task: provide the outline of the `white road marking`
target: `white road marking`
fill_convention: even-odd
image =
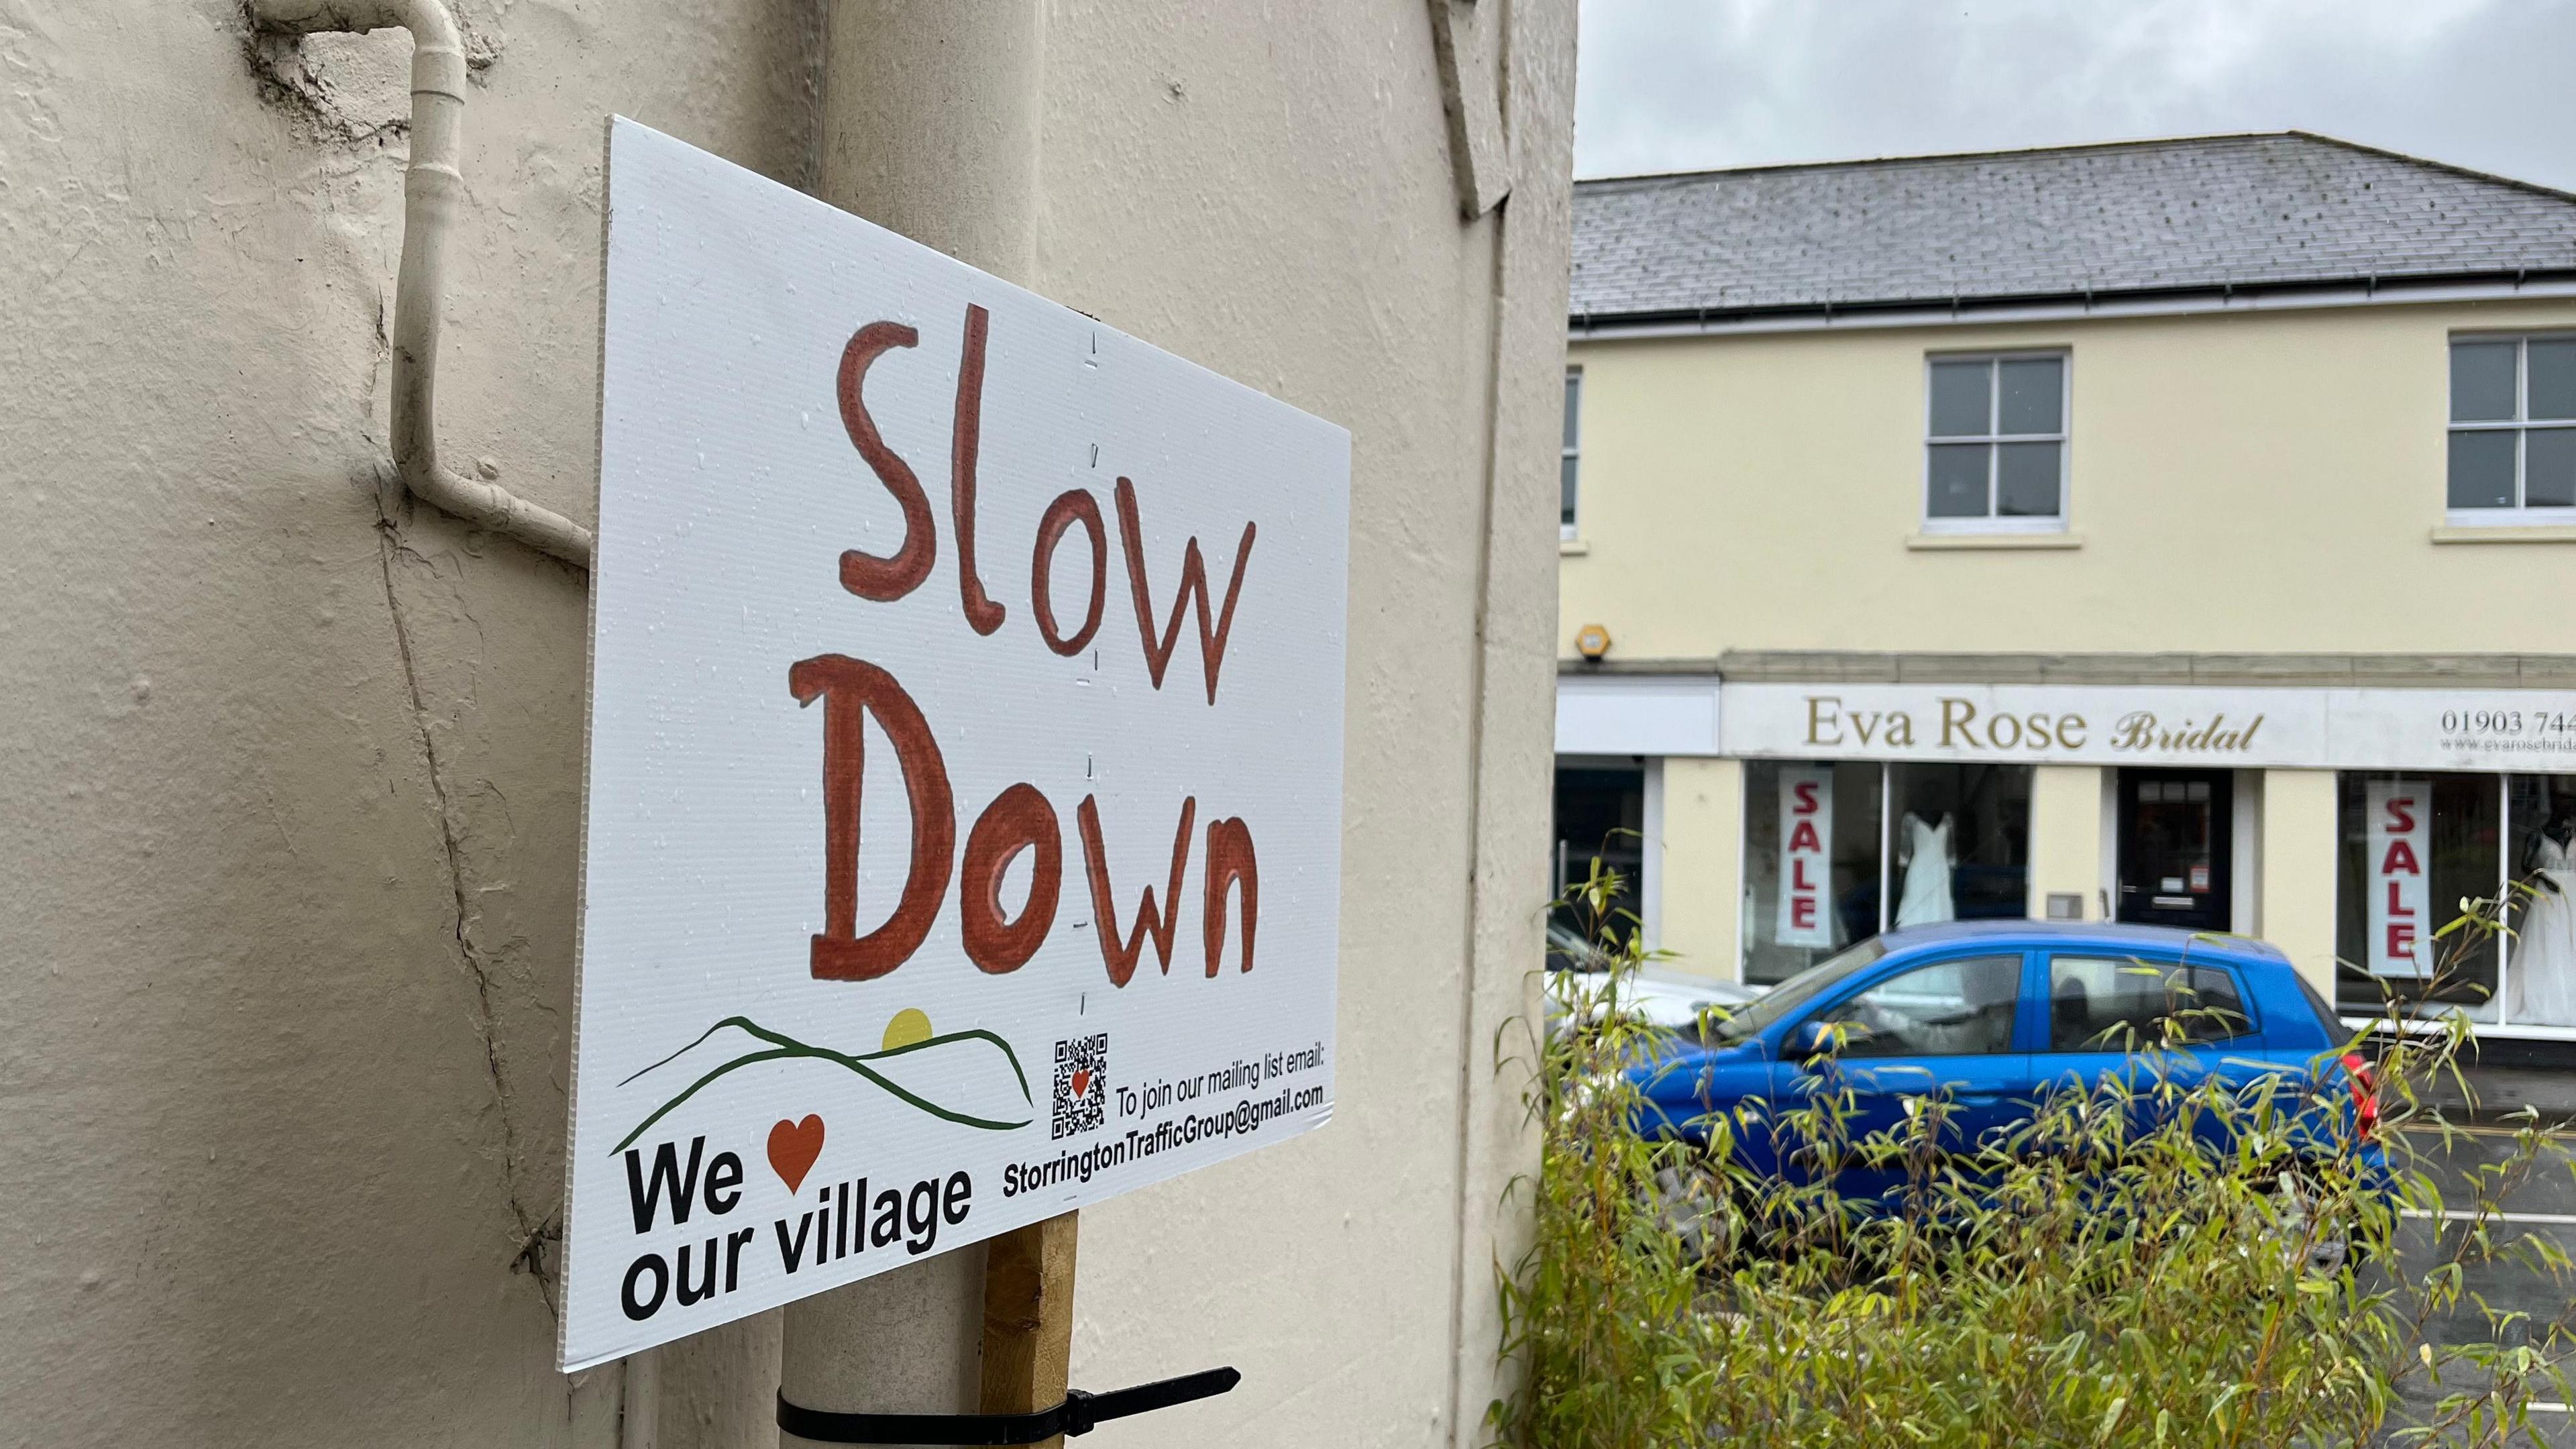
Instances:
[[[2576,1214],[2500,1212],[2482,1214],[2472,1210],[2444,1210],[2437,1215],[2445,1221],[2475,1221],[2481,1219],[2492,1222],[2561,1225],[2576,1225]],[[2421,1219],[2437,1216],[2429,1210],[2408,1208],[2401,1210],[2401,1217]]]
[[[2452,1134],[2474,1137],[2515,1138],[2521,1136],[2524,1128],[2508,1125],[2469,1125],[2453,1124],[2447,1130]],[[2564,1123],[2545,1123],[2540,1125],[2539,1135],[2545,1139],[2561,1138],[2576,1132],[2576,1118]],[[2413,1125],[2399,1130],[2436,1143],[2442,1135],[2443,1129],[2425,1125]]]

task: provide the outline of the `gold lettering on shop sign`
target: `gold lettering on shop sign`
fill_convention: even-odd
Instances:
[[[1975,702],[1965,697],[1939,696],[1939,735],[1936,748],[1995,753],[2080,751],[2091,747],[2089,718],[2080,712],[1983,715]],[[2259,713],[2239,726],[2222,710],[2205,721],[2190,716],[2170,725],[2152,711],[2132,710],[2117,717],[2101,747],[2123,753],[2207,754],[2249,753],[2268,716]],[[1807,695],[1805,745],[1817,748],[1874,747],[1910,751],[1918,742],[1908,710],[1854,710],[1836,695]]]
[[[1845,711],[1839,696],[1806,696],[1807,712],[1806,744],[1815,747],[1841,747],[1847,742],[1863,747],[1875,745],[1893,749],[1911,749],[1916,743],[1910,715],[1904,711]]]
[[[1839,727],[1832,739],[1826,739],[1821,732],[1828,722],[1828,711],[1833,711],[1832,718],[1838,722],[1839,697],[1810,695],[1807,699],[1808,711],[1807,744],[1819,746],[1840,744]]]
[[[2109,744],[2112,749],[2130,751],[2199,752],[2248,752],[2267,716],[2259,714],[2242,727],[2228,728],[2224,711],[2202,724],[2186,717],[2177,728],[2165,728],[2153,712],[2133,711],[2117,720]]]
[[[1941,713],[1941,727],[1940,748],[1951,748],[1954,743],[1954,732],[1968,732],[1973,724],[1977,713],[1975,706],[1969,700],[1945,697],[1939,701]],[[1972,733],[1967,733],[1965,744],[1971,748],[1979,747],[1980,743]]]

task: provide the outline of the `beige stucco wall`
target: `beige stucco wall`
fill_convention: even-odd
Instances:
[[[2107,884],[2101,846],[2105,800],[2101,769],[2090,766],[2037,766],[2033,772],[2030,807],[2027,912],[2032,918],[2046,918],[2046,897],[2052,893],[2075,893],[2081,901],[2081,919],[2095,921],[2103,920],[2102,893]]]
[[[2283,949],[2306,978],[2331,1000],[2335,991],[2337,831],[2336,776],[2333,771],[2273,769],[2262,772],[2261,935]]]
[[[0,0],[0,296],[0,561],[0,798],[0,954],[13,986],[0,1078],[0,1165],[13,1244],[0,1298],[0,1445],[603,1445],[616,1441],[621,1376],[554,1373],[549,1236],[559,1217],[586,596],[580,575],[422,511],[379,512],[405,100],[401,36],[255,43],[232,0]],[[1543,894],[1554,443],[1572,49],[1571,2],[1512,6],[1516,188],[1501,214],[1460,221],[1428,14],[1419,0],[1183,13],[1064,0],[1048,6],[1036,285],[1074,306],[1350,427],[1355,443],[1343,973],[1338,1115],[1321,1134],[1085,1213],[1074,1378],[1097,1388],[1223,1361],[1247,1372],[1235,1396],[1119,1429],[1129,1443],[1449,1443],[1471,1440],[1491,1381],[1491,1265],[1514,1231],[1495,1208],[1528,1143],[1488,1044],[1524,1001]],[[820,4],[805,0],[465,0],[476,78],[465,126],[470,205],[454,242],[440,429],[451,457],[493,459],[505,484],[584,521],[592,515],[601,117],[619,111],[793,184],[815,174]],[[665,1444],[758,1442],[775,1373],[775,1329],[756,1325],[665,1360]]]
[[[2576,325],[2576,299],[2476,305],[2395,305],[2020,326],[1950,326],[1573,344],[1570,359],[1585,370],[1580,528],[1586,552],[1562,559],[1559,653],[1583,623],[1605,623],[1617,642],[1613,659],[1706,658],[1728,649],[2291,652],[2576,652],[2576,614],[2530,605],[2562,587],[2576,544],[2435,545],[2429,535],[2443,520],[2448,334],[2457,329]],[[2071,349],[2070,550],[1918,551],[1905,546],[1920,524],[1926,352],[2060,346]]]
[[[1674,968],[1727,981],[1742,978],[1739,939],[1744,763],[1735,759],[1670,757],[1662,764],[1662,855],[1659,945],[1671,954]]]

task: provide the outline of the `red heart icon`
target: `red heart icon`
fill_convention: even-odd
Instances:
[[[819,1115],[808,1115],[799,1122],[781,1120],[774,1125],[768,1136],[767,1151],[770,1164],[792,1193],[797,1190],[818,1158],[824,1144],[825,1126]]]
[[[1078,1097],[1087,1096],[1088,1088],[1092,1075],[1090,1069],[1083,1069],[1075,1072],[1072,1077],[1071,1084],[1074,1095]]]

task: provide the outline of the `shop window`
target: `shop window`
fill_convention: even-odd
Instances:
[[[2376,1015],[2390,998],[2415,1006],[2454,1006],[2480,1022],[2506,1027],[2576,1027],[2576,841],[2576,775],[2539,775],[2347,773],[2340,780],[2339,1007],[2348,1016]],[[2438,935],[2459,914],[2461,900],[2505,900],[2510,936],[2472,941],[2466,932]]]
[[[2018,918],[2027,914],[2029,766],[1859,763],[1810,764],[1755,760],[1746,762],[1744,893],[1739,914],[1744,979],[1759,983],[1778,982],[1845,946],[1891,929],[1965,918]]]
[[[1556,894],[1560,896],[1587,879],[1595,857],[1622,878],[1623,886],[1611,909],[1641,915],[1645,773],[1643,765],[1604,765],[1560,765],[1555,772],[1554,807],[1555,828],[1554,863]],[[1636,923],[1623,919],[1600,924],[1580,919],[1571,907],[1560,907],[1551,926],[1552,949],[1572,949],[1591,940],[1596,924],[1614,925],[1622,939]]]
[[[1570,539],[1577,537],[1580,412],[1582,373],[1579,368],[1569,368],[1565,375],[1561,464],[1561,538]]]
[[[2576,519],[2576,335],[2459,338],[2451,344],[2447,503],[2455,522],[2559,522]]]
[[[1901,928],[1952,919],[2019,919],[2027,914],[2029,846],[2028,827],[2032,772],[2026,765],[1896,764],[1888,767],[1888,790],[1895,809],[1886,872],[1887,926]]]
[[[2152,1048],[2169,1042],[2206,1044],[2246,1035],[2253,1026],[2232,978],[2225,968],[2124,957],[2060,955],[2050,959],[2050,1051],[2097,1052]]]
[[[2479,1021],[2494,1021],[2501,955],[2493,940],[2472,941],[2466,933],[2440,934],[2459,914],[2463,899],[2494,899],[2504,886],[2503,780],[2494,774],[2347,772],[2339,778],[2338,1005],[2346,1014],[2375,1015],[2389,1001],[2457,1006]]]
[[[2511,1024],[2576,1028],[2576,868],[2576,776],[2515,775],[2506,778],[2506,839],[2512,852],[2507,863],[2516,876],[2507,896],[2513,935],[2508,947],[2500,1019]]]
[[[2068,356],[2061,351],[1968,357],[1936,356],[1928,364],[1924,525],[1926,532],[2055,531],[2064,529],[2067,455]]]

